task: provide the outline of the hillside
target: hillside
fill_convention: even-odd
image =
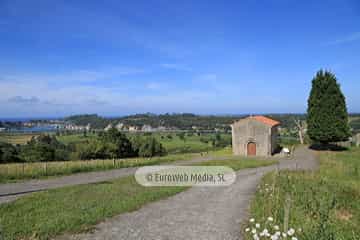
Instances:
[[[183,130],[190,130],[195,128],[201,130],[212,130],[217,129],[226,130],[230,130],[230,124],[239,119],[248,115],[197,115],[189,113],[175,114],[155,114],[148,113],[144,114],[138,114],[115,118],[107,118],[99,116],[95,114],[79,115],[71,116],[64,119],[78,125],[84,125],[91,124],[92,128],[104,128],[110,123],[115,125],[121,122],[122,123],[129,126],[139,126],[148,125],[152,127],[157,127],[162,126],[168,128],[173,128]],[[267,116],[272,118],[281,122],[283,127],[290,128],[294,128],[294,119],[305,119],[305,114],[268,114]]]

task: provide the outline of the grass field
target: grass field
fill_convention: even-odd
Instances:
[[[90,140],[97,137],[96,136],[95,134],[90,134],[90,133],[85,136],[83,135],[85,134],[73,134],[57,136],[57,139],[61,142],[65,144],[74,143],[79,143],[84,142]]]
[[[294,228],[297,239],[316,240],[330,240],[334,239],[347,240],[356,240],[360,239],[360,148],[354,148],[350,150],[342,152],[323,152],[319,153],[320,165],[320,171],[313,173],[280,171],[282,172],[269,174],[264,178],[251,205],[251,217],[263,227],[265,226],[271,231],[276,231],[270,226],[279,225],[281,232],[285,229]],[[271,217],[275,220],[271,223],[265,219]],[[249,239],[254,239],[250,231],[247,235]],[[287,222],[284,216],[289,216]],[[289,228],[286,228],[286,223],[288,223]],[[284,213],[289,210],[289,214]]]
[[[50,162],[19,163],[0,164],[0,182],[5,182],[29,179],[35,179],[53,176],[69,175],[75,173],[108,170],[129,167],[151,165],[163,163],[169,163],[180,160],[188,160],[201,155],[197,154],[187,154],[174,154],[161,157],[147,158],[112,159],[100,160],[78,161]]]
[[[162,143],[166,150],[169,154],[184,153],[192,153],[209,151],[214,149],[210,142],[206,143],[200,139],[209,139],[215,135],[213,134],[206,134],[202,136],[193,135],[191,136],[186,135],[184,140],[180,139],[175,133],[152,133],[151,136],[155,138]],[[57,136],[58,140],[66,144],[83,142],[96,137],[96,135],[92,134],[88,134],[85,136],[82,134],[72,134],[68,135]],[[220,138],[226,139],[230,143],[231,134],[222,134]],[[130,137],[136,134],[144,135],[140,133],[126,133]],[[167,138],[170,134],[171,138]]]
[[[169,154],[182,153],[192,153],[209,151],[214,149],[212,145],[210,140],[215,134],[205,134],[201,136],[194,134],[190,136],[185,134],[185,138],[181,139],[174,133],[152,133],[151,135],[161,142]],[[72,134],[57,136],[57,139],[61,142],[65,144],[72,144],[84,142],[93,139],[97,137],[97,135],[92,133],[87,133],[84,137],[84,133],[76,133]],[[37,136],[40,134],[26,134],[8,133],[0,134],[0,142],[5,142],[13,144],[26,144],[33,136]],[[230,143],[231,134],[221,134],[221,138],[226,140]],[[144,134],[140,133],[126,133],[130,137],[135,134]],[[200,139],[205,139],[209,140],[208,144]],[[167,138],[170,134],[171,138]]]
[[[154,133],[150,135],[159,140],[165,147],[169,155],[162,157],[155,157],[150,159],[144,158],[119,159],[113,160],[70,161],[60,162],[48,162],[20,163],[0,164],[0,182],[16,181],[26,179],[34,179],[52,176],[68,175],[73,173],[95,171],[120,168],[158,164],[165,162],[170,162],[180,160],[190,159],[196,156],[190,153],[209,152],[212,154],[220,155],[229,154],[229,149],[224,150],[215,148],[210,144],[200,140],[201,137],[211,138],[213,136],[208,134],[203,136],[191,135],[193,136],[185,136],[184,140],[180,139],[175,133]],[[79,143],[96,138],[97,134],[88,133],[87,135],[81,134],[73,134],[57,136],[58,140],[66,144],[70,144]],[[0,140],[5,142],[23,144],[29,140],[36,134],[1,134]],[[221,138],[228,138],[230,135],[223,134]],[[167,137],[171,134],[171,138]]]
[[[81,172],[99,171],[131,167],[169,163],[182,160],[190,160],[197,157],[205,156],[198,153],[186,153],[182,154],[172,154],[160,157],[146,158],[111,159],[102,160],[76,161],[50,162],[17,163],[0,164],[0,183],[18,181],[20,180],[46,178],[52,176],[57,176],[68,175]],[[231,156],[231,148],[226,148],[207,152],[207,156]]]
[[[61,188],[32,194],[19,199],[13,202],[0,205],[0,223],[3,229],[5,239],[47,239],[66,232],[71,233],[84,231],[89,229],[97,223],[109,217],[126,212],[136,210],[146,203],[158,200],[178,193],[187,189],[183,187],[143,187],[136,183],[133,177],[127,177],[111,181],[100,183]],[[230,159],[232,160],[215,161],[202,163],[205,165],[228,165],[236,170],[247,167],[261,166],[271,164],[271,162],[251,159]]]
[[[215,135],[213,134],[207,134],[203,136],[191,135],[193,136],[187,136],[186,135],[185,140],[180,139],[179,137],[174,134],[172,134],[173,138],[172,139],[168,139],[165,134],[155,134],[154,136],[161,142],[167,151],[167,152],[172,153],[181,153],[198,152],[202,152],[209,151],[214,149],[210,142],[206,143],[207,142],[202,142],[201,139],[209,139]],[[230,142],[231,135],[229,134],[221,134],[221,138],[229,141],[230,144],[231,140]]]
[[[21,144],[19,145],[26,144],[33,136],[37,136],[40,134],[23,134],[11,133],[13,134],[7,133],[1,133],[0,136],[0,142],[5,142],[13,144]]]

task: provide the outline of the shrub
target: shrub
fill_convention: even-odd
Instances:
[[[20,148],[20,158],[24,161],[30,162],[41,161],[46,161],[69,160],[69,151],[67,147],[63,144],[57,140],[55,136],[41,135],[37,137],[32,137],[32,139],[25,145]]]
[[[104,133],[100,136],[100,140],[105,153],[104,154],[113,158],[117,157],[118,158],[130,157],[135,155],[134,150],[130,141],[126,136],[126,135],[120,132],[115,128],[113,128],[108,131]]]
[[[143,137],[137,136],[132,139],[132,145],[136,154],[137,155],[141,157],[146,157],[161,156],[166,154],[166,151],[160,142],[158,142],[155,138],[151,137]]]
[[[18,155],[18,149],[12,145],[8,143],[6,143],[0,142],[0,163],[14,162],[18,162],[21,161],[21,160]]]

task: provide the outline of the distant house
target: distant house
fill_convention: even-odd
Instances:
[[[120,122],[114,127],[118,130],[123,130],[124,126],[124,124]]]
[[[0,132],[2,132],[6,130],[6,128],[0,127]]]
[[[112,127],[113,129],[113,125],[112,124],[108,124],[104,129],[104,131],[107,131],[111,129]]]
[[[151,126],[149,125],[143,125],[141,129],[141,131],[146,132],[151,132],[153,130]]]
[[[160,126],[155,129],[153,130],[158,131],[166,131],[167,129],[167,128],[163,126]]]
[[[67,130],[76,131],[84,130],[88,130],[90,129],[90,125],[89,124],[86,126],[80,126],[72,124],[66,124],[62,126],[60,125],[59,124],[57,128],[62,128],[62,127]]]
[[[138,127],[136,126],[130,126],[129,125],[128,130],[132,132],[137,131],[138,131]]]
[[[263,116],[251,116],[246,118],[241,119],[235,122],[231,125],[232,131],[232,141],[233,153],[234,155],[255,156],[271,156],[275,151],[277,147],[278,127],[280,124],[280,122],[274,120]]]

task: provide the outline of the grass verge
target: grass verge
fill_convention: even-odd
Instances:
[[[144,187],[137,184],[133,176],[100,183],[61,188],[32,194],[19,199],[13,202],[0,205],[0,223],[3,229],[5,239],[47,239],[66,232],[71,233],[79,232],[88,230],[92,226],[106,218],[126,212],[136,210],[146,203],[158,200],[175,194],[185,190],[187,187]],[[249,159],[232,159],[230,160],[211,161],[200,163],[203,165],[226,165],[236,170],[248,167],[262,166],[271,164],[274,162]]]
[[[5,239],[49,239],[54,236],[65,232],[78,232],[87,230],[93,225],[106,218],[126,212],[136,210],[146,203],[158,200],[175,194],[186,189],[183,187],[143,187],[136,183],[134,177],[127,177],[113,181],[62,188],[39,193],[32,194],[24,197],[12,203],[0,205],[0,223],[3,229]]]
[[[338,239],[355,240],[360,239],[360,149],[353,149],[342,152],[319,152],[320,166],[319,171],[313,173],[307,172],[301,172],[281,171],[278,173],[272,173],[265,176],[262,181],[251,205],[251,217],[262,226],[266,226],[269,231],[273,233],[277,231],[273,226],[279,226],[279,231],[286,232],[292,227],[295,231],[292,237],[287,236],[287,240],[295,236],[299,239],[314,240],[327,240]],[[246,234],[248,239],[253,239],[252,226]],[[273,217],[273,222],[269,223],[268,218]]]
[[[258,159],[242,158],[230,158],[232,159],[216,160],[212,160],[199,163],[193,165],[204,166],[227,166],[231,168],[236,171],[241,169],[248,168],[254,168],[262,166],[267,166],[272,165],[278,162],[279,161],[273,160],[262,160]]]
[[[174,154],[161,157],[145,158],[112,159],[101,160],[77,161],[51,162],[20,163],[0,164],[0,183],[9,182],[13,182],[21,180],[46,178],[52,176],[57,176],[70,175],[76,173],[108,170],[115,169],[160,164],[183,160],[190,160],[201,155],[199,154],[188,153],[184,154]],[[208,154],[215,154],[221,155],[224,150],[219,150],[218,154],[216,150]]]

